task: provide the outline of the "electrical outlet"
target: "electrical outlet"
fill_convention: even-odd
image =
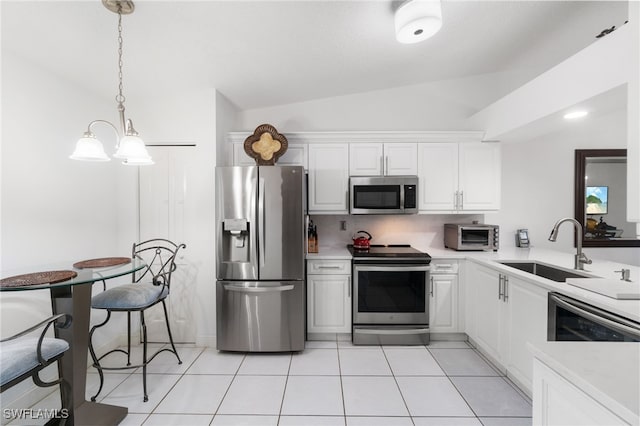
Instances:
[[[340,228],[342,231],[346,231],[347,229],[347,227],[346,220],[342,220],[341,222],[340,220]]]

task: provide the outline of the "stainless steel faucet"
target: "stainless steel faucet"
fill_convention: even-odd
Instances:
[[[582,252],[582,248],[583,234],[582,225],[576,220],[572,218],[564,218],[557,221],[554,226],[549,237],[549,241],[554,242],[556,241],[559,227],[562,223],[567,222],[572,222],[575,227],[577,235],[576,240],[577,252],[575,256],[574,269],[579,270],[583,270],[584,268],[583,264],[590,264],[593,262]]]

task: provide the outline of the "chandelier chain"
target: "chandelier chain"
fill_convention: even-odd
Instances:
[[[118,14],[118,77],[119,79],[118,94],[115,99],[118,103],[119,108],[123,108],[123,104],[125,100],[123,93],[123,74],[122,70],[123,66],[123,58],[122,60],[123,52],[123,48],[122,25],[122,13],[119,7]]]

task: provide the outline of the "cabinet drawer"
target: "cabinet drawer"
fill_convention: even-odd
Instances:
[[[307,260],[307,274],[351,274],[351,260],[330,260]]]
[[[430,266],[431,264],[431,274],[457,274],[459,266],[458,260],[450,260],[442,259],[440,260],[432,260]]]

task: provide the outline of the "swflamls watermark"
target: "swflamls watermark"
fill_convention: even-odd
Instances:
[[[7,420],[25,419],[30,420],[41,419],[45,420],[58,418],[65,419],[69,417],[69,409],[33,409],[32,408],[26,409],[14,409],[6,408],[2,410],[3,418]]]

